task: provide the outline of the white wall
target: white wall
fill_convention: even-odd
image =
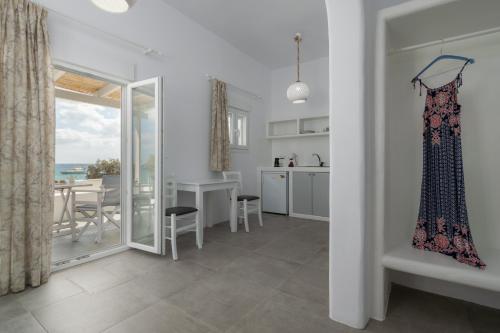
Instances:
[[[365,282],[366,263],[365,230],[365,129],[363,73],[364,49],[364,24],[363,1],[326,0],[329,26],[330,54],[330,126],[332,133],[330,137],[330,149],[332,160],[330,171],[330,214],[331,218],[330,233],[330,318],[356,328],[364,328],[368,319],[368,309]]]
[[[269,108],[270,73],[268,69],[160,0],[142,1],[125,14],[110,14],[96,8],[89,0],[60,1],[56,0],[39,0],[40,4],[93,26],[135,42],[161,51],[166,55],[166,59],[145,56],[127,45],[89,28],[83,28],[69,20],[49,13],[49,26],[54,58],[125,78],[138,80],[160,75],[165,76],[165,113],[167,120],[167,169],[181,179],[199,179],[220,176],[209,171],[210,95],[210,85],[204,74],[211,74],[263,97],[262,102],[244,96],[251,107],[250,132],[250,148],[248,152],[232,155],[232,168],[243,170],[244,185],[249,192],[256,192],[256,167],[266,162],[271,154],[270,144],[265,140],[265,118]],[[216,195],[208,199],[220,203],[209,213],[215,221],[227,219],[226,209],[220,209],[224,196]],[[239,93],[229,90],[230,99]]]
[[[331,166],[330,206],[332,219],[330,231],[330,315],[333,319],[354,327],[363,328],[370,317],[377,317],[373,304],[377,302],[374,298],[377,284],[373,283],[375,277],[373,271],[376,265],[373,222],[376,212],[374,208],[374,180],[376,173],[374,157],[375,152],[374,139],[374,87],[375,64],[374,59],[376,20],[378,10],[405,1],[403,0],[372,0],[356,1],[326,0],[328,13],[330,48],[330,127],[333,133],[330,139],[330,146],[332,161]]]
[[[364,62],[364,76],[365,98],[364,102],[365,116],[365,122],[366,168],[366,222],[366,234],[371,236],[366,238],[366,244],[368,256],[366,263],[366,268],[365,281],[367,292],[367,303],[369,307],[367,312],[371,318],[383,319],[383,315],[374,311],[375,305],[379,303],[378,297],[384,297],[385,293],[381,290],[375,290],[379,284],[376,280],[377,275],[374,273],[375,267],[380,259],[376,257],[378,252],[375,248],[374,238],[377,232],[374,227],[374,218],[376,214],[375,206],[376,194],[374,193],[375,187],[374,179],[377,171],[375,164],[375,138],[374,134],[375,130],[374,126],[375,84],[375,54],[377,23],[378,10],[398,4],[409,0],[364,0],[365,37]]]
[[[271,86],[271,107],[270,120],[274,120],[287,119],[295,117],[328,115],[329,111],[329,70],[328,56],[311,61],[301,63],[301,81],[307,83],[311,91],[310,97],[306,103],[302,104],[293,104],[286,98],[286,91],[290,84],[296,81],[296,66],[291,66],[277,69],[272,71]],[[298,138],[292,138],[272,140],[272,157],[291,156],[292,152],[298,155],[298,165],[317,165],[317,159],[312,156],[312,153],[318,153],[328,166],[330,160],[329,143],[328,136],[322,137]],[[271,165],[273,159],[270,159],[266,165]]]

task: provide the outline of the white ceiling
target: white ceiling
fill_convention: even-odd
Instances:
[[[328,56],[328,36],[325,0],[168,0],[162,0],[227,41],[237,48],[271,69],[292,65],[295,61],[295,47],[293,39],[296,32],[302,33],[303,39],[301,52],[303,61],[306,61]]]

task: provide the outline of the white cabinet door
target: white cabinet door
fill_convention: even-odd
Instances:
[[[288,214],[288,207],[287,203],[288,191],[288,183],[287,174],[284,172],[262,172],[262,210],[266,212],[282,214]]]
[[[311,173],[307,172],[294,172],[293,177],[293,213],[307,215],[313,215],[312,198],[312,178]]]
[[[329,173],[313,173],[312,180],[313,185],[312,186],[313,190],[312,195],[313,215],[323,217],[329,217]]]

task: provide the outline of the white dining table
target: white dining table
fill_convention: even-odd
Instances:
[[[180,191],[194,192],[196,197],[195,200],[196,201],[195,205],[199,212],[200,224],[202,226],[212,227],[212,222],[205,223],[204,193],[207,192],[225,190],[231,193],[230,197],[235,199],[230,200],[230,209],[229,213],[230,219],[230,226],[231,232],[237,232],[237,199],[237,190],[240,183],[236,180],[212,179],[204,179],[200,180],[183,180],[177,182],[177,189]]]

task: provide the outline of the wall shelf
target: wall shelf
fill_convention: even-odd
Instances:
[[[329,116],[325,115],[319,116],[301,117],[288,119],[269,121],[267,122],[266,135],[266,139],[282,139],[291,138],[314,137],[329,136],[329,131],[324,130],[329,127]]]
[[[284,135],[278,136],[280,135],[272,136],[267,136],[267,139],[283,139],[290,138],[309,137],[328,136],[329,134],[329,132],[325,132],[323,133],[314,133],[296,134]]]

